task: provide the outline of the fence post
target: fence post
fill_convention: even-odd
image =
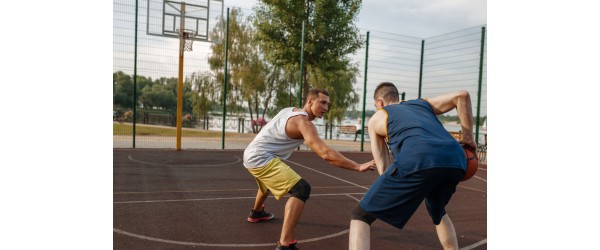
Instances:
[[[224,76],[224,80],[223,101],[223,112],[222,133],[222,149],[225,149],[225,128],[226,108],[226,103],[227,85],[227,81],[228,71],[227,67],[228,63],[228,45],[229,23],[229,8],[227,8],[226,32],[225,43],[225,55]]]
[[[423,70],[424,52],[424,46],[425,40],[422,40],[420,64],[419,82],[418,94],[418,98],[421,98],[422,92],[422,82]]]
[[[479,78],[478,81],[479,86],[478,87],[478,93],[476,123],[476,129],[475,142],[477,143],[479,142],[478,137],[479,139],[480,108],[481,98],[482,78],[483,66],[484,48],[485,44],[485,25],[482,29],[481,43],[480,56]]]
[[[364,122],[366,114],[365,115],[366,103],[366,98],[367,82],[368,62],[368,55],[369,43],[370,31],[367,31],[366,45],[365,60],[364,78],[363,93],[363,98],[362,119],[362,125],[361,125],[364,131]],[[364,134],[365,133],[361,134],[361,147],[360,151],[364,153]]]
[[[300,65],[300,83],[299,92],[298,97],[299,95],[298,106],[300,108],[302,108],[303,92],[303,63],[304,65],[303,56],[304,52],[305,26],[305,20],[303,20],[302,27],[301,46]]]
[[[134,49],[134,67],[133,82],[134,86],[133,93],[134,98],[133,103],[133,131],[132,144],[133,148],[135,148],[136,136],[136,119],[137,97],[137,43],[138,37],[137,39],[138,21],[138,0],[136,0],[135,5],[135,22]]]

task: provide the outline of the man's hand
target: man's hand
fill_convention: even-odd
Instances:
[[[463,132],[462,138],[459,142],[459,144],[463,145],[467,145],[467,146],[475,151],[477,150],[477,146],[472,135],[470,134],[464,134]]]
[[[375,160],[371,160],[371,161],[361,164],[360,165],[358,170],[359,172],[372,171],[376,170],[376,165]]]

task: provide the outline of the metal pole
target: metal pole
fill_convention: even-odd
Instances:
[[[365,62],[364,76],[363,93],[363,101],[362,116],[361,127],[362,125],[361,140],[361,152],[364,152],[364,137],[365,131],[364,127],[366,112],[365,113],[366,105],[367,80],[368,64],[368,55],[369,43],[370,31],[367,31],[366,45]]]
[[[222,149],[225,149],[225,134],[226,112],[226,100],[227,90],[228,62],[228,45],[229,23],[229,8],[227,8],[226,32],[225,43],[225,57],[224,76],[224,80],[223,101],[223,115],[222,120],[223,118],[222,125]]]
[[[301,44],[300,71],[300,81],[299,92],[298,97],[299,95],[298,103],[298,107],[302,109],[303,91],[303,66],[304,62],[303,62],[305,34],[305,20],[303,20],[302,25]],[[296,150],[300,150],[300,146],[298,146]]]
[[[482,81],[483,63],[484,54],[485,38],[485,27],[486,29],[485,25],[482,29],[481,43],[480,56],[479,78],[478,81],[479,86],[478,87],[478,94],[476,122],[476,133],[475,140],[477,144],[480,141],[478,140],[479,136],[480,111],[481,97]]]
[[[421,55],[420,68],[419,81],[418,98],[421,98],[422,92],[422,84],[423,68],[424,50],[424,46],[425,40],[422,40]]]
[[[176,124],[176,150],[179,151],[181,150],[182,124],[182,117],[183,95],[183,74],[184,52],[184,48],[185,38],[181,33],[180,37],[179,52],[179,70],[178,74],[177,97]],[[181,1],[181,10],[180,29],[180,33],[185,32],[185,3]]]
[[[298,107],[302,109],[303,91],[303,59],[305,32],[305,22],[303,19],[302,28],[302,37],[301,48],[300,67],[300,83],[299,94]]]
[[[137,42],[138,20],[138,0],[136,0],[135,15],[135,21],[134,50],[134,68],[133,81],[134,85],[133,96],[134,97],[133,104],[133,136],[132,143],[134,149],[135,147],[136,137],[136,118],[137,114],[136,109],[137,105]]]

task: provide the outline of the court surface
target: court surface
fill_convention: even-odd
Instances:
[[[285,203],[289,195],[278,201],[271,195],[265,203],[267,211],[275,214],[274,220],[258,223],[248,223],[246,219],[254,202],[257,190],[256,181],[242,165],[243,150],[199,150],[113,149],[113,249],[274,249],[280,234]],[[377,171],[362,173],[340,169],[328,164],[311,151],[299,151],[293,153],[286,163],[311,184],[312,192],[294,234],[300,249],[348,249],[348,233],[351,211],[377,177]],[[461,249],[487,249],[487,164],[482,164],[473,178],[460,184],[446,210],[454,223]],[[423,202],[402,231],[380,221],[374,221],[371,230],[371,249],[442,249]],[[347,157],[358,162],[364,162],[372,159],[371,153],[341,152]]]

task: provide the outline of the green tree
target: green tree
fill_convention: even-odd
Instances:
[[[134,96],[134,91],[133,76],[128,75],[121,71],[113,72],[113,106],[121,108],[133,108]],[[141,76],[137,76],[136,85],[139,91],[149,85],[151,86],[153,83],[152,79],[147,77]],[[140,92],[138,91],[136,95],[140,96]],[[140,103],[138,99],[138,104]]]
[[[314,84],[314,86],[328,91],[330,98],[330,107],[324,118],[327,122],[332,123],[335,121],[340,124],[345,115],[346,110],[351,107],[359,101],[359,96],[353,89],[353,84],[358,73],[358,68],[356,67],[348,66],[346,70],[324,71],[320,69],[316,69],[312,75]]]
[[[228,71],[227,92],[226,96],[227,100],[227,111],[230,113],[236,113],[243,110],[242,105],[243,101],[241,91],[241,84],[237,76],[246,54],[243,43],[247,40],[243,35],[246,26],[244,25],[240,14],[241,10],[237,8],[233,8],[230,14],[229,26],[228,47],[229,56],[228,59]],[[211,39],[220,42],[211,44],[212,53],[209,57],[208,61],[209,65],[215,76],[216,82],[221,84],[215,86],[215,91],[219,92],[219,97],[222,102],[222,95],[224,86],[225,52],[226,20],[222,18],[209,35]]]
[[[202,117],[209,114],[209,112],[213,110],[217,107],[218,103],[218,94],[215,90],[215,85],[217,85],[214,79],[214,76],[207,72],[201,73],[193,73],[191,77],[192,87],[191,97],[193,113],[198,117]]]
[[[303,77],[303,99],[310,85],[324,87],[325,83],[315,82],[318,77],[310,77],[310,82],[308,75],[324,75],[319,72],[340,72],[353,70],[346,55],[353,54],[363,45],[363,39],[354,23],[360,9],[361,0],[313,0],[305,1],[283,0],[260,0],[258,6],[254,8],[256,12],[254,23],[258,31],[258,37],[269,61],[276,65],[293,65],[298,63],[301,51],[302,35],[302,23],[305,22],[304,62]],[[344,82],[340,81],[329,82],[340,86],[333,85],[333,89],[346,90],[350,92],[346,94],[341,92],[337,95],[344,98],[337,98],[333,105],[342,109],[348,108],[347,103],[337,102],[344,100],[353,100],[356,95],[351,87],[354,82],[352,78]]]
[[[128,75],[121,71],[113,73],[113,104],[114,108],[133,108],[133,84],[132,77]]]
[[[231,11],[229,23],[229,34],[228,38],[229,44],[228,70],[229,70],[227,87],[227,110],[231,113],[235,113],[240,111],[244,111],[243,105],[247,105],[247,109],[250,114],[250,119],[254,121],[260,118],[264,119],[265,115],[271,108],[270,102],[277,96],[276,85],[281,84],[283,75],[281,68],[268,64],[264,58],[256,39],[256,31],[248,22],[243,20],[243,14],[241,10],[235,8]],[[212,44],[211,48],[213,52],[209,58],[209,64],[215,75],[217,82],[223,82],[224,76],[223,70],[225,65],[225,42],[222,43]],[[218,25],[210,32],[214,40],[225,41],[224,25]],[[257,124],[253,128],[253,132],[257,133],[260,129],[261,125]]]
[[[155,84],[147,86],[141,91],[142,93],[139,100],[146,108],[152,109],[157,108],[161,108],[166,110],[171,111],[175,110],[176,106],[176,95],[167,85],[161,84]]]
[[[275,92],[277,93],[272,103],[272,108],[268,110],[267,114],[272,117],[276,115],[281,109],[288,107],[292,107],[297,106],[298,101],[298,97],[297,95],[298,91],[297,86],[299,71],[298,70],[298,65],[294,64],[289,65],[284,65],[283,67],[279,67],[282,75],[277,84],[275,84]]]
[[[151,78],[143,76],[137,76],[136,84],[138,89],[137,93],[138,97],[138,104],[140,104],[146,109],[162,109],[171,112],[176,111],[177,95],[177,78],[172,77],[170,78],[162,77],[155,80]],[[134,87],[132,77],[121,71],[113,73],[113,104],[116,108],[133,109],[134,95],[133,91]],[[192,86],[191,79],[185,79],[184,86],[183,112],[187,113],[191,113],[193,109],[192,105],[194,93],[192,91]]]

